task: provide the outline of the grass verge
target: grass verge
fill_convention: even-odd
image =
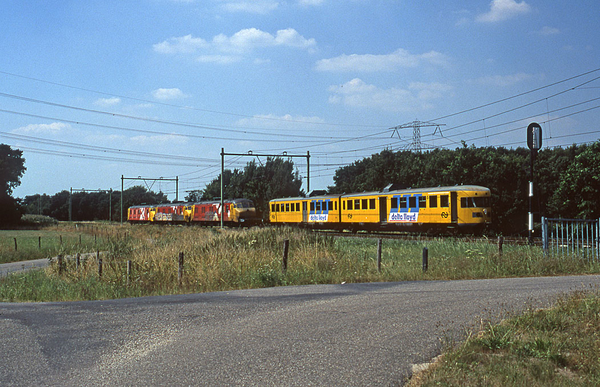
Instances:
[[[509,318],[496,325],[489,324],[479,333],[470,337],[463,343],[453,348],[448,348],[434,365],[427,370],[414,376],[407,385],[411,387],[438,386],[600,386],[600,291],[592,290],[587,292],[581,291],[563,297],[550,309],[529,310],[520,315]]]

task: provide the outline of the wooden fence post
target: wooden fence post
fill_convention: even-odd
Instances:
[[[428,248],[426,247],[423,248],[422,263],[422,268],[423,272],[426,272],[428,269]]]
[[[38,247],[40,251],[41,249],[41,236],[39,236],[38,239]]]
[[[499,256],[502,256],[503,252],[503,238],[502,236],[498,236],[498,242],[497,240],[498,248],[498,252]]]
[[[18,251],[17,240],[16,236],[14,239],[15,252],[16,251]]]
[[[179,253],[179,257],[178,264],[179,262],[178,275],[178,280],[180,286],[182,283],[183,276],[184,258],[184,253],[182,252]]]
[[[381,272],[381,268],[382,252],[382,239],[378,239],[377,250],[377,264],[378,272]]]
[[[57,257],[58,267],[58,274],[61,275],[63,270],[63,257],[62,255],[58,255]]]
[[[97,255],[96,253],[98,265],[98,274],[101,279],[102,275],[102,258],[100,257],[99,250],[97,250]]]
[[[288,261],[289,245],[289,240],[284,240],[283,247],[282,269],[282,270],[284,274],[287,272]]]
[[[78,270],[80,267],[81,254],[79,253],[77,253],[76,258],[76,269]]]
[[[133,261],[129,260],[127,262],[127,286],[129,286],[131,281],[132,267],[132,262]]]

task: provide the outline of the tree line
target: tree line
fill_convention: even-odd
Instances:
[[[402,186],[417,188],[459,185],[481,185],[492,189],[493,230],[507,234],[526,232],[527,227],[530,152],[527,148],[481,147],[468,146],[464,143],[456,149],[436,149],[428,152],[398,151],[385,150],[336,170],[333,185],[327,188],[328,193],[346,193],[381,190],[391,183]],[[536,222],[542,216],[550,217],[600,219],[600,154],[600,140],[591,144],[575,145],[564,148],[543,148],[534,160],[534,209]],[[253,200],[258,210],[268,217],[268,201],[274,198],[301,196],[307,194],[301,190],[302,180],[292,161],[279,158],[268,158],[264,164],[251,161],[243,169],[225,170],[223,176],[225,198],[247,198]],[[0,144],[0,196],[3,219],[7,219],[7,208],[12,206],[22,212],[47,215],[60,220],[68,220],[69,192],[65,190],[54,195],[33,195],[17,200],[10,196],[25,171],[22,152]],[[111,213],[113,220],[120,220],[120,192],[113,191],[112,202],[107,192],[78,192],[71,195],[73,221],[108,219]],[[137,186],[124,191],[124,209],[137,204],[168,203],[166,195]],[[184,198],[188,202],[221,198],[220,174],[206,185],[204,189],[192,191]]]
[[[392,182],[412,188],[463,185],[480,185],[490,188],[492,195],[493,228],[497,231],[509,234],[526,232],[527,226],[527,216],[529,209],[530,150],[526,148],[507,149],[502,147],[480,147],[468,146],[463,142],[463,146],[453,150],[439,149],[421,153],[406,151],[395,152],[386,150],[336,170],[333,180],[335,184],[328,189],[330,193],[373,191],[380,190]],[[565,148],[546,148],[539,151],[533,163],[534,196],[533,200],[534,218],[538,221],[541,216],[550,217],[600,219],[600,141],[588,145],[575,145]]]

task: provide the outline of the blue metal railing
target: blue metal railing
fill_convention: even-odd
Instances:
[[[548,218],[542,217],[542,241],[545,254],[562,257],[576,257],[600,261],[600,219],[595,220]]]

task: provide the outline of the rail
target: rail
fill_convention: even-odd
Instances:
[[[560,257],[576,257],[598,261],[600,260],[600,220],[572,219],[548,218],[542,217],[542,243],[545,254]]]

